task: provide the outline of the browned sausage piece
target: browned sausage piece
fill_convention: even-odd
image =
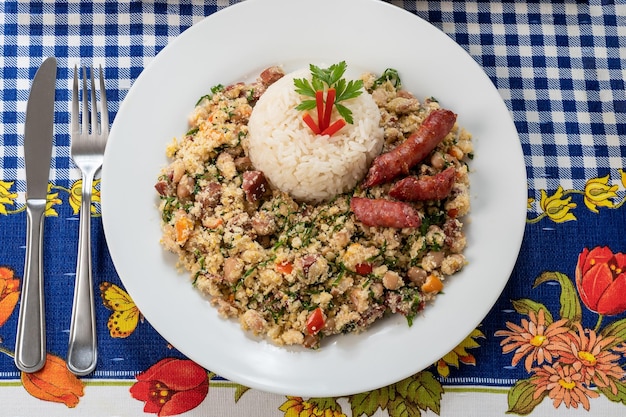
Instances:
[[[443,139],[452,129],[456,120],[456,114],[451,111],[444,109],[438,109],[432,111],[423,122],[416,132],[415,132],[405,141],[387,153],[382,154],[375,158],[363,183],[362,186],[366,188],[390,181],[401,174],[407,174],[411,168],[425,158]]]
[[[261,73],[259,77],[264,86],[268,86],[272,84],[284,76],[285,74],[281,67],[277,66],[273,66],[266,69]]]
[[[160,180],[155,184],[155,188],[158,193],[162,196],[167,196],[168,194],[168,182],[164,180]]]
[[[389,195],[397,200],[408,201],[441,200],[448,196],[454,183],[456,171],[454,167],[450,167],[445,170],[433,176],[414,177],[414,176],[403,178],[393,185],[389,191]]]
[[[242,174],[243,176],[243,180],[242,187],[245,193],[247,200],[251,203],[253,203],[260,199],[269,189],[268,183],[262,171],[247,171]]]
[[[197,193],[196,197],[196,201],[202,204],[203,207],[208,208],[208,207],[215,208],[220,202],[222,191],[221,185],[217,182],[209,182]]]
[[[367,226],[401,228],[408,228],[419,227],[421,224],[421,218],[417,210],[407,203],[382,199],[373,199],[358,197],[352,197],[350,204],[351,209],[358,220]]]

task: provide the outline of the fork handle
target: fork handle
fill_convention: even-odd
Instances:
[[[79,229],[79,241],[74,295],[71,320],[69,344],[67,358],[67,368],[76,375],[87,375],[95,369],[97,361],[97,344],[95,310],[92,271],[91,244],[91,194],[93,175],[83,176]]]
[[[45,314],[43,283],[43,227],[46,204],[46,199],[28,199],[26,203],[27,221],[27,235],[25,264],[16,339],[14,360],[17,367],[22,371],[30,373],[39,371],[46,363]]]

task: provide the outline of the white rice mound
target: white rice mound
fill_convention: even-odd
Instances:
[[[330,199],[355,187],[366,174],[371,162],[381,151],[384,140],[383,128],[378,125],[381,118],[379,109],[370,94],[365,89],[359,97],[340,102],[352,111],[353,124],[347,124],[331,137],[327,135],[315,135],[302,120],[303,112],[295,109],[304,99],[310,99],[296,93],[293,78],[311,78],[309,68],[287,74],[268,88],[258,101],[253,110],[249,122],[248,148],[249,156],[255,168],[263,172],[268,181],[275,187],[290,194],[296,200],[308,202],[319,202]],[[334,108],[331,124],[340,117]],[[315,109],[310,112],[317,123],[317,117]]]

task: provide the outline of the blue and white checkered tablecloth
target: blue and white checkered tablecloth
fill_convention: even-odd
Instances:
[[[609,305],[626,298],[626,207],[626,4],[623,0],[482,1],[390,1],[439,27],[470,54],[493,81],[511,113],[522,144],[528,177],[528,206],[526,232],[517,264],[507,287],[480,327],[460,347],[408,382],[421,389],[419,396],[403,385],[337,399],[290,398],[248,389],[206,371],[209,391],[200,382],[178,390],[189,391],[187,415],[202,416],[294,415],[399,416],[437,415],[499,416],[505,413],[539,415],[623,415],[626,403],[626,318],[622,311],[602,313],[591,299],[603,292],[583,294],[574,279],[587,277],[588,269],[578,256],[591,252],[594,262],[607,266],[595,275],[597,283],[609,276],[617,283]],[[154,56],[184,30],[235,1],[172,0],[168,1],[6,1],[0,4],[0,366],[0,416],[133,416],[164,411],[138,394],[145,378],[153,389],[158,373],[172,360],[190,377],[197,369],[142,320],[128,338],[111,338],[106,325],[113,309],[99,301],[97,310],[101,352],[96,372],[82,379],[71,378],[61,366],[38,377],[20,375],[13,363],[17,309],[13,295],[23,275],[25,229],[23,136],[26,102],[33,77],[44,57],[55,56],[58,61],[54,143],[50,182],[51,207],[46,220],[45,255],[49,354],[62,361],[66,354],[70,306],[73,289],[78,215],[75,206],[75,185],[81,176],[69,157],[69,119],[72,71],[75,65],[103,65],[110,111],[113,120],[130,86]],[[98,212],[93,219],[95,276],[124,290],[109,257]],[[565,318],[577,357],[555,350],[558,321]],[[172,406],[176,389],[171,382],[164,396]],[[173,407],[172,415],[186,411]]]

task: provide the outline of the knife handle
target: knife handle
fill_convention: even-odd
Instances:
[[[15,365],[22,371],[30,373],[38,371],[46,364],[46,338],[44,294],[43,279],[43,228],[45,215],[46,199],[26,199],[27,222],[26,255],[22,290],[15,348]]]
[[[83,176],[81,209],[80,210],[78,254],[77,258],[76,277],[70,329],[70,334],[67,357],[67,367],[73,373],[80,376],[87,375],[95,369],[97,362],[97,342],[95,308],[95,304],[93,288],[91,242],[91,191],[93,179],[93,175],[89,176]]]

